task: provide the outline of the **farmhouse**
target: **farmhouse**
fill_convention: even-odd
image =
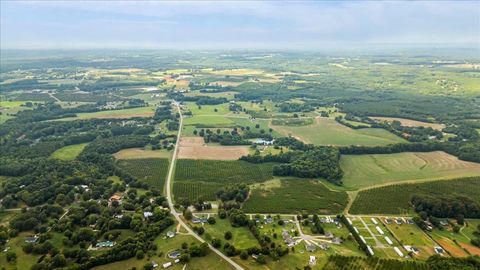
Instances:
[[[35,235],[36,236],[26,237],[25,239],[25,243],[36,243],[38,241],[39,237]]]
[[[115,245],[115,242],[107,241],[103,241],[105,242],[98,242],[96,245],[97,248],[112,247]]]
[[[172,259],[177,259],[179,256],[180,258],[181,252],[180,250],[175,250],[169,253],[168,254],[167,256]]]

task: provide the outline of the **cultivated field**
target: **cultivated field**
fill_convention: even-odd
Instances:
[[[74,159],[81,153],[88,143],[81,143],[83,144],[78,144],[66,146],[59,149],[54,152],[51,156],[58,159],[65,160],[72,160]]]
[[[329,118],[325,118],[317,117],[315,124],[304,126],[279,126],[271,125],[274,129],[285,136],[290,135],[295,137],[307,143],[312,143],[316,145],[336,145],[341,146],[355,145],[376,146],[404,142],[406,141],[383,129],[372,128],[360,129],[352,129],[338,123],[334,120]]]
[[[374,185],[401,181],[410,180],[436,179],[445,178],[456,178],[480,175],[480,164],[476,163],[459,160],[458,158],[441,151],[421,153],[413,153],[409,152],[392,154],[360,155],[342,155],[340,161],[341,167],[344,172],[343,182],[346,187],[353,188],[362,188]]]
[[[116,110],[110,110],[88,113],[78,113],[76,117],[72,117],[59,119],[59,121],[70,121],[76,119],[111,119],[109,118],[116,119],[125,119],[137,117],[152,117],[154,114],[154,107],[139,107],[137,108],[124,109]]]
[[[352,205],[349,212],[352,214],[400,214],[409,213],[412,211],[410,202],[413,194],[423,194],[435,196],[466,196],[480,202],[480,177],[473,177],[464,179],[435,181],[416,184],[398,184],[392,185],[360,191]]]
[[[143,158],[141,159],[137,159],[121,160],[117,162],[119,167],[125,170],[140,181],[143,181],[147,183],[151,186],[161,190],[163,190],[164,184],[165,182],[169,164],[168,159],[164,158]]]
[[[432,123],[425,122],[408,119],[401,118],[385,117],[369,117],[371,118],[378,121],[382,122],[383,121],[389,122],[398,121],[400,122],[402,126],[415,127],[419,127],[421,126],[426,127],[430,127],[437,130],[441,130],[446,127],[445,126],[444,124]]]
[[[182,137],[180,140],[180,146],[178,156],[178,158],[183,159],[195,159],[218,160],[236,160],[242,156],[246,155],[250,152],[248,146],[219,146],[205,145],[203,137]]]
[[[269,181],[263,185],[257,184],[253,189],[249,198],[243,208],[245,212],[258,213],[294,213],[305,210],[311,213],[326,214],[330,214],[341,213],[347,202],[347,194],[343,192],[329,190],[320,182],[316,180],[290,178],[288,179],[275,180],[275,182]]]
[[[117,152],[112,155],[117,159],[132,159],[151,158],[170,158],[171,152],[170,152],[166,150],[150,150],[138,148],[131,148],[127,149],[124,149]]]

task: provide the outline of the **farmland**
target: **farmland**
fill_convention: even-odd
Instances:
[[[87,144],[88,143],[83,143],[81,144],[71,145],[63,147],[55,151],[52,155],[53,158],[55,158],[63,160],[72,160],[76,158],[83,150]]]
[[[331,214],[340,213],[343,209],[347,202],[347,197],[346,192],[332,191],[325,187],[321,182],[313,180],[288,178],[289,179],[281,179],[279,185],[258,185],[254,188],[250,197],[245,204],[243,208],[246,212],[259,213],[295,213],[304,210],[312,213],[327,214]]]
[[[134,108],[114,110],[110,110],[88,113],[78,113],[77,117],[67,118],[63,118],[59,121],[70,121],[76,119],[110,119],[108,118],[115,119],[125,119],[137,117],[149,117],[153,116],[154,112],[153,107],[137,107],[139,108]]]
[[[165,150],[152,150],[136,148],[127,148],[129,149],[124,149],[117,152],[112,155],[117,159],[132,159],[151,158],[170,158],[171,153],[169,151]]]
[[[183,159],[194,159],[217,160],[236,160],[242,156],[247,155],[249,152],[248,146],[226,146],[208,145],[204,143],[204,139],[201,137],[184,137],[180,139],[180,146],[179,151],[178,158]]]
[[[394,143],[405,142],[404,140],[385,130],[376,128],[352,129],[338,123],[334,120],[329,118],[321,118],[319,116],[314,124],[305,126],[272,126],[276,131],[286,136],[291,135],[307,143],[312,143],[316,145],[335,145],[339,146],[358,145],[372,146],[385,145]]]
[[[480,175],[480,164],[471,162],[462,161],[455,157],[445,153],[437,151],[438,152],[414,153],[407,152],[394,154],[362,155],[342,155],[340,163],[344,173],[342,180],[346,187],[355,188],[365,188],[373,185],[398,182],[408,180],[420,180],[450,178],[456,178]]]
[[[381,122],[384,121],[389,122],[398,121],[400,122],[402,126],[413,127],[431,127],[432,129],[441,130],[446,127],[445,126],[444,124],[432,123],[419,121],[408,119],[401,118],[385,117],[371,117],[371,118]]]
[[[156,188],[160,190],[163,190],[168,168],[168,159],[162,158],[143,158],[141,159],[136,159],[120,160],[117,162],[118,166],[126,171],[139,180],[147,183],[151,186]]]
[[[451,196],[456,195],[467,196],[479,202],[480,184],[480,178],[476,177],[456,180],[445,180],[428,182],[416,184],[397,184],[360,191],[352,205],[349,212],[353,214],[395,214],[410,213],[412,209],[410,203],[412,195],[417,194],[444,196],[446,195]]]

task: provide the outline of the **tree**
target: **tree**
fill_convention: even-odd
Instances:
[[[256,260],[257,263],[262,264],[266,264],[266,256],[261,254],[259,255],[258,256]]]
[[[136,253],[136,258],[139,260],[144,258],[145,256],[144,252],[142,250],[138,250]]]
[[[185,219],[190,220],[193,218],[193,214],[192,213],[189,209],[185,209],[184,214]]]
[[[54,266],[56,268],[62,267],[66,265],[67,262],[65,256],[62,254],[56,254],[52,259],[52,266]]]
[[[184,264],[188,263],[190,259],[190,258],[189,254],[182,254],[179,258],[180,262]]]
[[[212,245],[216,248],[217,248],[221,247],[222,243],[220,239],[216,238],[215,238],[213,239],[212,240]]]
[[[240,257],[242,260],[246,260],[248,257],[248,253],[244,250],[240,253]]]
[[[232,232],[228,231],[226,232],[225,232],[224,236],[226,240],[228,240],[232,239]]]
[[[216,222],[215,218],[211,216],[211,218],[210,216],[207,220],[208,223],[212,225],[216,223]]]
[[[16,261],[17,257],[16,253],[14,251],[8,250],[10,251],[7,251],[6,257],[8,262],[14,262]]]

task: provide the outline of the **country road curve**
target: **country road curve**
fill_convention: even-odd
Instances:
[[[172,196],[172,188],[173,174],[175,167],[181,133],[183,125],[183,116],[180,107],[179,103],[174,100],[173,99],[173,103],[177,110],[179,114],[179,127],[176,139],[173,155],[170,164],[167,177],[166,185],[166,189],[167,199],[171,213],[182,227],[184,227],[187,232],[198,240],[202,243],[205,243],[206,241],[202,238],[196,233],[182,220],[180,216],[181,214],[177,212],[174,206]],[[207,243],[209,248],[223,259],[233,266],[236,270],[244,270],[244,268],[225,255],[220,251],[207,242]]]

